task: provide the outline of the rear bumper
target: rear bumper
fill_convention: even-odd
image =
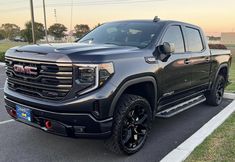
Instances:
[[[5,96],[6,109],[9,115],[10,115],[16,120],[37,128],[38,128],[47,132],[59,135],[73,137],[96,138],[106,138],[110,136],[111,134],[112,122],[113,118],[109,118],[104,120],[98,120],[94,118],[91,114],[81,113],[67,113],[55,112],[44,110],[37,108],[25,105],[18,102],[12,100]],[[31,110],[31,116],[32,120],[31,122],[25,121],[18,119],[10,113],[13,109],[14,111],[16,107],[16,105],[21,105],[19,106],[25,107]],[[45,121],[46,121],[50,120],[52,124],[52,127],[48,130],[45,126]]]

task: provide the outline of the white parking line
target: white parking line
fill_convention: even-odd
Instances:
[[[12,119],[9,120],[1,121],[0,124],[1,125],[15,121]]]

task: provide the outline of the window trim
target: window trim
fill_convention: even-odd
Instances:
[[[199,28],[187,25],[185,25],[184,28],[185,37],[186,41],[186,46],[187,44],[186,48],[186,52],[193,53],[203,53],[206,49],[205,43],[203,37],[202,38],[202,33],[200,29]],[[189,48],[189,42],[186,30],[187,28],[191,29],[196,30],[199,32],[200,40],[201,38],[202,47],[203,47],[201,51],[190,51]]]
[[[170,27],[174,27],[175,26],[180,28],[178,29],[180,29],[183,42],[184,50],[183,52],[171,53],[174,54],[185,54],[187,52],[186,43],[185,36],[183,30],[183,28],[181,24],[172,24],[168,26],[167,26],[163,34],[162,35],[161,39],[159,40],[161,40],[160,43],[161,44],[165,43],[163,42],[164,36],[165,36],[167,32]]]

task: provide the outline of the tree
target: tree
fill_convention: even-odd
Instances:
[[[94,29],[102,25],[103,24],[99,23],[94,27]]]
[[[34,42],[33,41],[32,36],[32,27],[31,22],[27,22],[25,25],[25,29],[21,30],[21,32],[20,32],[22,37],[27,41],[30,43]],[[36,41],[42,39],[43,39],[44,35],[45,37],[45,32],[44,34],[45,30],[43,24],[35,22],[35,37]]]
[[[52,26],[50,26],[48,30],[50,35],[54,36],[56,39],[60,39],[65,36],[65,33],[63,33],[67,31],[67,28],[62,24],[57,23],[53,24]]]
[[[15,24],[5,23],[7,24],[2,24],[1,28],[0,28],[2,32],[1,32],[4,38],[7,39],[11,40],[20,33],[20,27]]]
[[[90,31],[90,27],[86,24],[79,24],[81,25],[77,24],[74,28],[75,30],[75,34],[74,35],[79,38],[80,38],[84,35]]]
[[[0,40],[4,39],[4,31],[2,30],[0,30]]]

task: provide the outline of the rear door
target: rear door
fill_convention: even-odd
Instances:
[[[191,83],[192,88],[197,88],[200,90],[205,89],[209,84],[210,64],[210,52],[206,49],[205,40],[204,36],[201,30],[195,27],[188,26],[184,26],[183,29],[185,35],[186,43],[186,53],[189,54],[190,54],[191,58],[190,57],[189,62],[191,65],[192,78]]]

